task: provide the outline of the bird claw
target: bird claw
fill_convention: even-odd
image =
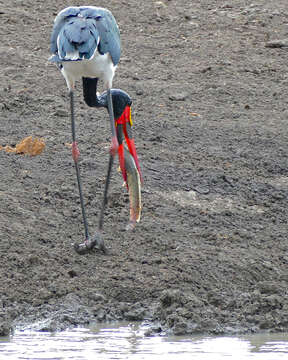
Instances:
[[[74,244],[74,249],[79,255],[83,255],[88,253],[92,251],[95,247],[102,251],[105,255],[108,252],[104,244],[104,242],[102,238],[101,238],[99,234],[95,234],[93,238],[90,238],[90,237],[87,239],[82,243],[78,244]]]

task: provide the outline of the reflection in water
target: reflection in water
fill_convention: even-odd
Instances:
[[[260,334],[256,334],[252,336],[243,336],[242,339],[245,339],[250,342],[251,346],[250,352],[254,352],[269,353],[273,352],[275,357],[275,353],[282,353],[287,355],[284,357],[287,357],[288,349],[288,335],[287,333],[267,334],[264,333]]]
[[[131,324],[113,325],[109,324],[105,326],[87,328],[78,328],[54,334],[39,332],[29,329],[18,331],[9,338],[0,338],[0,359],[27,360],[54,360],[69,359],[73,360],[108,359],[156,360],[160,359],[167,360],[177,359],[210,360],[236,359],[271,360],[288,359],[288,334],[264,334],[238,337],[148,337],[144,336],[145,327]]]

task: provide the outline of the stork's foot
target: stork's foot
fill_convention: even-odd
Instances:
[[[76,252],[80,255],[82,255],[86,254],[90,252],[95,248],[96,248],[100,250],[105,254],[109,253],[108,252],[104,244],[104,242],[102,238],[100,237],[99,233],[96,233],[91,239],[90,237],[83,242],[83,243],[78,244],[74,244],[74,248]]]

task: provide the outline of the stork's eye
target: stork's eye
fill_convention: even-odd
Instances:
[[[95,21],[98,21],[102,19],[102,16],[98,15],[95,19],[97,20]]]

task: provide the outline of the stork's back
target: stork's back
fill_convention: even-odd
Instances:
[[[110,11],[106,9],[90,6],[85,7],[68,7],[60,12],[55,19],[54,25],[51,37],[51,51],[54,56],[50,59],[57,62],[70,61],[88,60],[92,58],[96,50],[102,55],[109,53],[115,66],[119,63],[121,50],[119,30],[115,19]]]

